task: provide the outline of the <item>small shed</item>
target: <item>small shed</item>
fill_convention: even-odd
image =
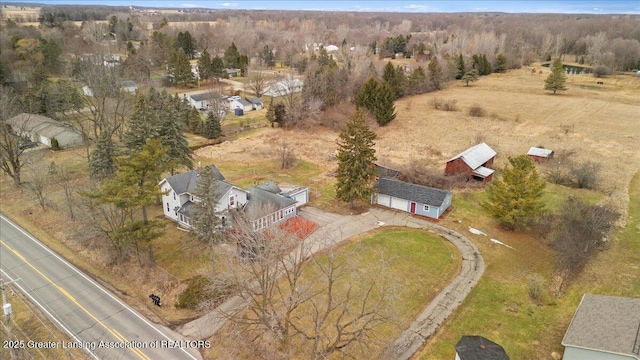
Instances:
[[[237,109],[234,109],[234,115],[239,116],[243,116],[244,114],[243,109],[239,108],[235,108]]]
[[[128,80],[124,80],[126,81],[122,81],[121,86],[121,90],[127,92],[131,93],[135,93],[137,90],[137,85],[134,81]]]
[[[245,112],[250,112],[253,108],[253,104],[247,100],[245,99],[234,99],[229,102],[229,108],[232,109],[242,109],[244,113]]]
[[[372,203],[399,210],[432,218],[438,219],[451,205],[452,193],[444,190],[409,183],[398,180],[392,178],[380,177],[375,187],[375,192],[372,196]]]
[[[225,72],[229,78],[233,77],[237,77],[239,73],[239,70],[237,69],[233,69],[227,68],[222,70]]]
[[[455,346],[456,354],[455,360],[509,360],[509,357],[502,346],[481,336],[470,336],[464,335]]]
[[[552,150],[539,147],[531,147],[527,153],[527,154],[534,162],[538,163],[545,162],[552,158],[552,157],[554,153]]]
[[[206,109],[211,105],[211,101],[210,99],[211,95],[204,93],[200,93],[202,94],[194,94],[188,95],[188,100],[191,105],[197,109],[201,110],[205,110]]]
[[[259,110],[263,109],[264,105],[262,100],[260,98],[256,97],[252,97],[252,98],[247,99],[252,105],[254,110]]]

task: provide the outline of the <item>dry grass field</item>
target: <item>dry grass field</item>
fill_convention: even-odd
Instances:
[[[537,67],[543,74],[532,74],[526,69],[516,70],[503,74],[492,74],[467,87],[460,82],[452,82],[446,90],[400,99],[396,104],[397,118],[388,126],[375,129],[378,135],[376,149],[379,162],[386,165],[407,165],[413,160],[427,161],[436,169],[444,169],[445,161],[481,139],[498,151],[496,166],[503,166],[508,156],[523,154],[532,146],[543,146],[557,151],[574,151],[573,160],[578,161],[592,160],[602,165],[600,189],[611,196],[622,212],[626,211],[628,182],[640,165],[640,136],[639,107],[640,79],[629,75],[616,75],[603,79],[604,85],[596,85],[596,79],[589,75],[572,75],[567,80],[568,91],[555,95],[542,89],[549,69]],[[218,161],[256,162],[272,156],[275,143],[284,138],[295,150],[297,157],[317,164],[330,172],[336,169],[335,156],[337,132],[323,127],[316,126],[308,129],[286,130],[263,128],[237,140],[199,149],[196,155]],[[449,112],[434,109],[428,104],[433,97],[457,100],[457,111]],[[468,108],[477,103],[488,113],[481,118],[468,116]]]

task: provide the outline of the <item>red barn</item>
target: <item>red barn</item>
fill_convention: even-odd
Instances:
[[[447,161],[445,171],[445,175],[449,176],[452,175],[465,174],[479,181],[486,182],[491,181],[494,170],[490,168],[493,165],[494,157],[498,154],[484,142],[472,147],[464,151]]]

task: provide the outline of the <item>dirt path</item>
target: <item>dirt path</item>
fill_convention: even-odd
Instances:
[[[439,234],[458,248],[463,260],[460,272],[428,305],[415,320],[382,354],[380,358],[407,359],[411,357],[462,302],[482,276],[485,267],[484,260],[475,244],[459,233],[428,221],[414,217],[409,214],[376,208],[372,208],[369,212],[360,215],[340,216],[307,206],[298,212],[301,216],[317,222],[320,227],[305,240],[309,256],[352,237],[381,226],[402,226],[422,229]],[[230,299],[208,314],[184,325],[177,330],[186,337],[198,339],[205,339],[215,334],[227,320],[223,314],[240,310],[244,305],[240,297],[236,296]],[[327,234],[341,234],[338,238]]]

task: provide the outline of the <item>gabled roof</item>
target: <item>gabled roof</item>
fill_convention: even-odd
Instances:
[[[542,157],[548,157],[552,155],[553,151],[549,149],[540,148],[536,147],[531,147],[527,153],[527,155]]]
[[[473,170],[473,174],[475,174],[484,178],[488,177],[489,176],[494,173],[494,170],[483,166],[481,166]]]
[[[562,345],[627,355],[639,359],[639,354],[633,352],[635,342],[640,340],[636,338],[639,334],[640,324],[640,298],[633,298],[585,294],[581,301],[562,341]]]
[[[248,189],[248,194],[247,198],[248,202],[245,208],[245,212],[248,218],[254,220],[296,204],[296,201],[290,198],[279,195],[273,193],[254,186]]]
[[[244,106],[248,106],[252,105],[252,103],[245,99],[241,99],[239,100],[235,100]]]
[[[502,346],[481,336],[462,336],[462,337],[455,347],[456,352],[461,360],[509,360],[509,358]]]
[[[268,181],[268,182],[255,186],[255,187],[260,189],[263,190],[268,191],[274,194],[280,194],[282,191],[280,187],[274,182],[272,181]]]
[[[398,176],[399,172],[400,171],[396,170],[377,164],[375,164],[375,168],[376,174],[380,177],[386,177],[395,178]]]
[[[206,100],[209,100],[209,98],[208,94],[202,93],[200,94],[192,94],[188,96],[194,101],[198,102]]]
[[[485,163],[489,160],[497,155],[497,153],[485,143],[483,142],[464,151],[452,158],[447,161],[449,162],[460,158],[472,169],[476,169],[480,166]]]
[[[198,178],[198,170],[192,170],[187,172],[174,175],[165,179],[177,194],[190,193],[196,190]],[[218,192],[224,194],[232,185],[224,182],[225,178],[220,172],[215,165],[210,165],[214,177],[218,180]],[[223,191],[224,187],[227,189]]]
[[[380,177],[376,186],[378,194],[387,195],[432,206],[441,207],[445,199],[450,192],[425,186],[413,184],[390,178]]]
[[[256,104],[262,105],[263,103],[263,102],[260,98],[256,97],[251,97],[253,98],[248,99],[251,103]]]

